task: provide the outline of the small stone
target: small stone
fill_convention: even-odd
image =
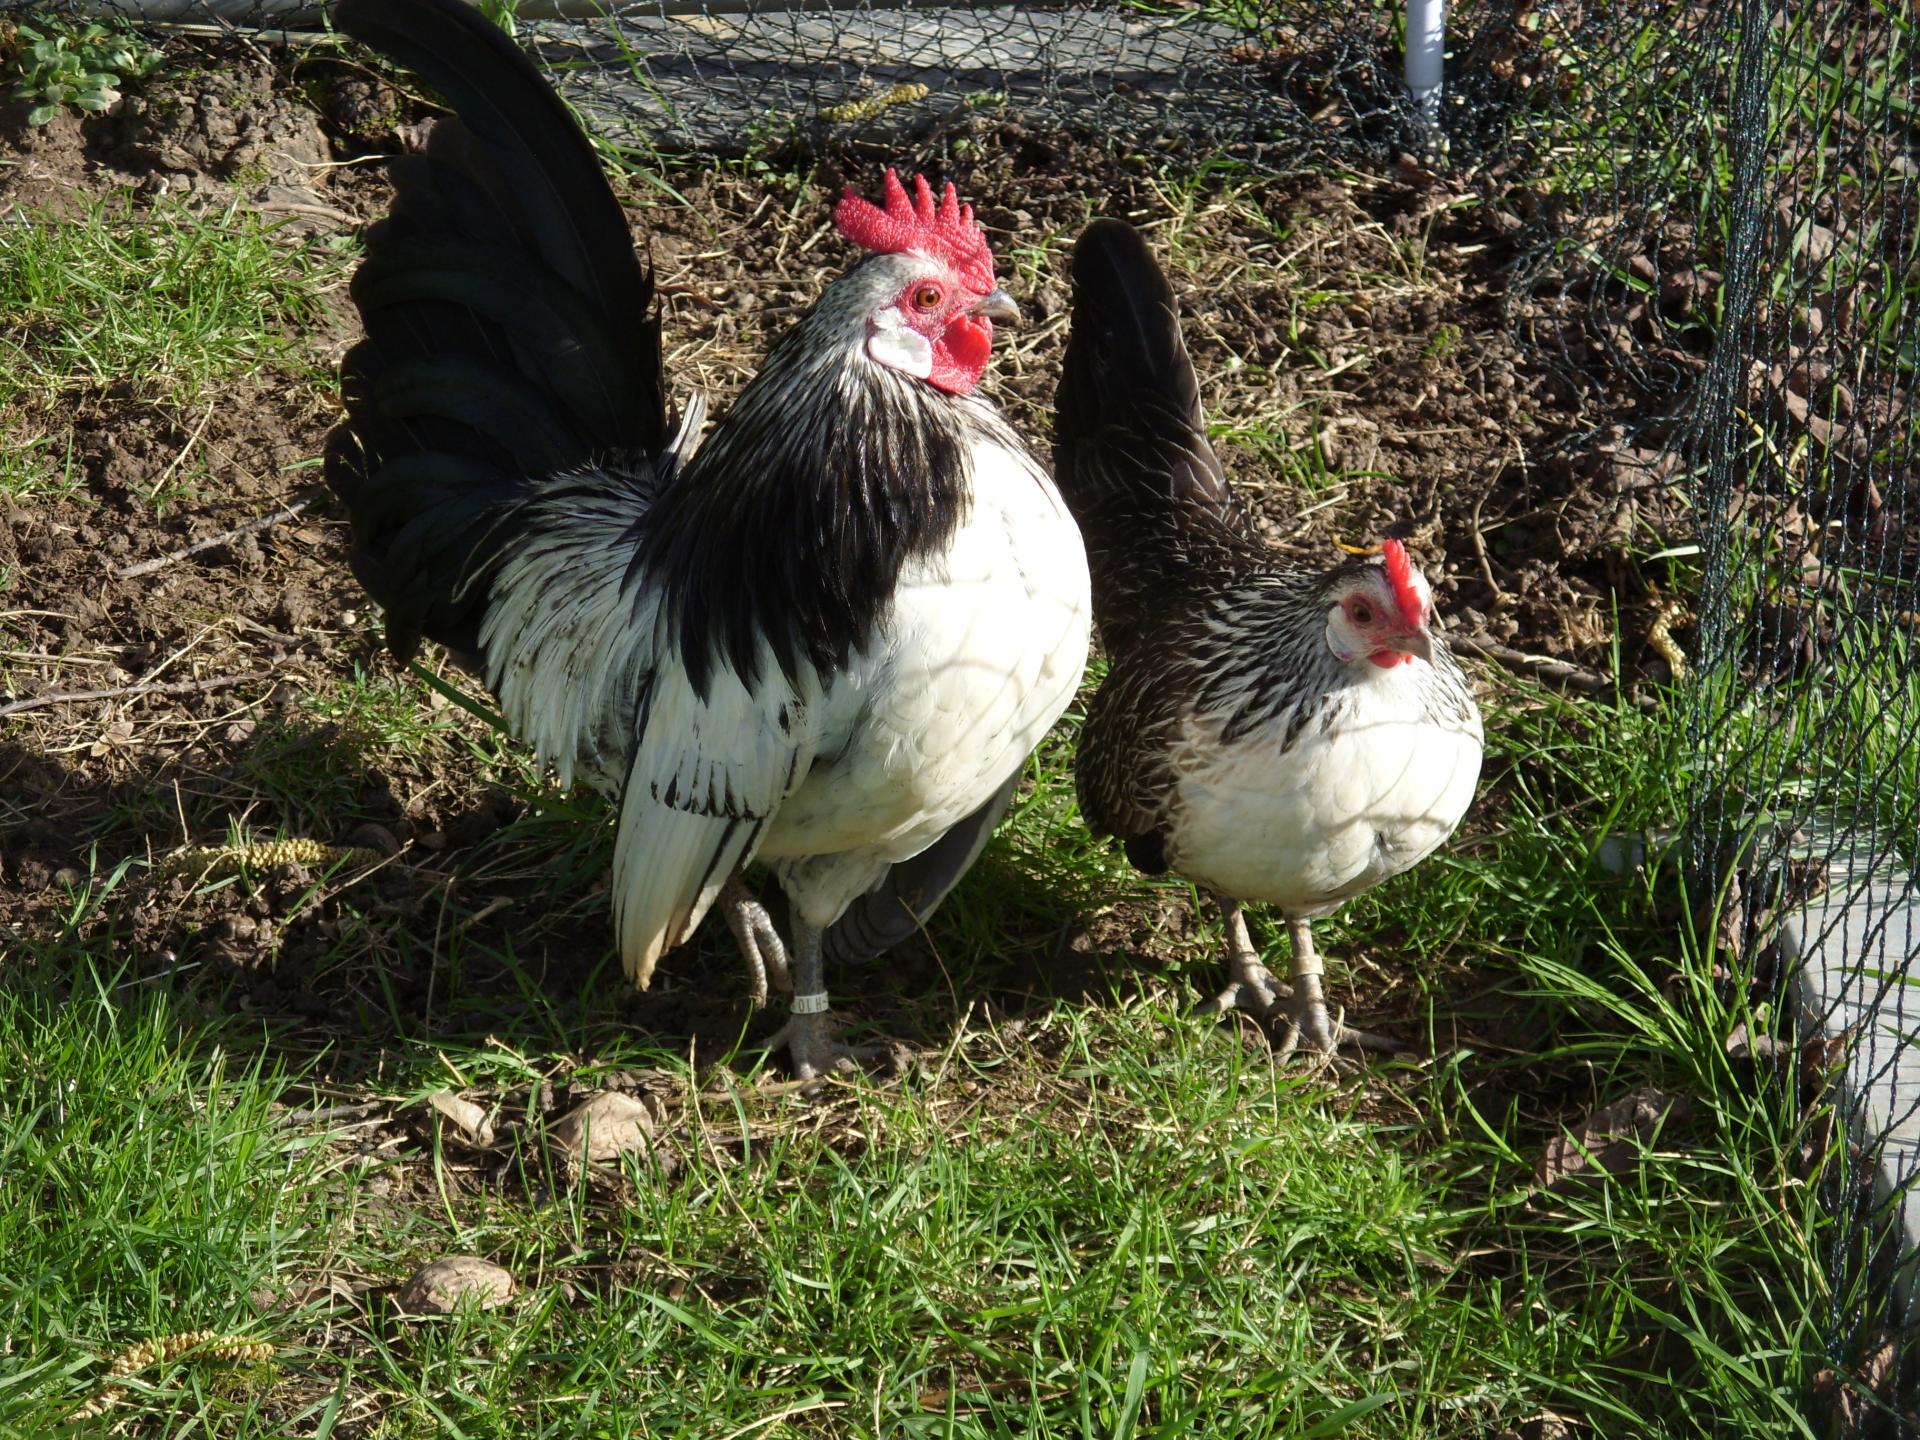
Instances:
[[[348,845],[376,851],[385,856],[397,855],[401,848],[398,840],[390,829],[375,822],[366,822],[354,828],[345,839]]]
[[[516,1283],[508,1271],[482,1258],[467,1256],[449,1256],[430,1262],[399,1287],[393,1299],[404,1312],[415,1314],[449,1314],[467,1304],[486,1311],[505,1304],[516,1293]]]
[[[591,1096],[552,1125],[549,1132],[553,1144],[572,1159],[596,1163],[614,1161],[628,1152],[648,1153],[656,1126],[652,1113],[645,1104],[631,1096],[616,1091],[601,1091]]]

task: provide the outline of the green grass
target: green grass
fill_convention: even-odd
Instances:
[[[1188,1008],[1216,979],[1211,922],[1144,968],[1111,962],[1100,995],[1043,996],[1016,1021],[979,1014],[930,1053],[922,1082],[845,1088],[817,1103],[752,1084],[753,1053],[690,1073],[682,1050],[618,1024],[612,966],[558,990],[510,949],[476,949],[450,926],[437,954],[448,981],[431,1019],[393,1000],[379,1051],[250,1026],[204,986],[116,962],[110,904],[83,890],[66,932],[29,940],[0,990],[0,1170],[0,1242],[8,1251],[0,1414],[31,1435],[92,1390],[103,1355],[135,1341],[194,1327],[232,1331],[276,1346],[271,1363],[233,1368],[189,1360],[142,1375],[114,1412],[158,1433],[427,1435],[1484,1436],[1549,1411],[1582,1417],[1599,1433],[1656,1436],[1813,1434],[1796,1415],[1817,1358],[1828,1227],[1779,1095],[1724,1054],[1740,1005],[1699,977],[1664,874],[1608,882],[1587,859],[1589,835],[1669,818],[1671,730],[1638,716],[1517,691],[1494,713],[1492,774],[1509,801],[1416,874],[1352,905],[1324,936],[1334,959],[1399,950],[1394,1008],[1441,1045],[1432,1064],[1382,1068],[1356,1090],[1283,1065]],[[312,1065],[398,1103],[445,1084],[493,1097],[552,1074],[645,1070],[670,1089],[673,1175],[641,1164],[618,1194],[560,1172],[530,1143],[476,1190],[463,1153],[410,1132],[375,1150],[270,1119],[290,1073]],[[1071,728],[1042,751],[1012,824],[934,929],[955,994],[926,1001],[941,1034],[993,980],[1011,936],[1054,929],[1060,915],[1155,894],[1078,828],[1067,775]],[[397,1318],[380,1302],[254,1303],[339,1276],[365,1287],[442,1253],[479,1253],[508,1266],[528,1289],[509,1310],[437,1319]],[[1686,1102],[1612,1180],[1549,1195],[1532,1184],[1539,1147],[1588,1108],[1650,1083]],[[498,847],[562,844],[565,818],[523,821]],[[1476,1039],[1482,1028],[1530,1037],[1524,1053]]]
[[[69,976],[12,961],[0,1000],[0,1176],[6,1176],[0,1235],[8,1259],[0,1278],[0,1325],[10,1340],[0,1370],[0,1429],[11,1434],[47,1435],[56,1417],[48,1397],[85,1389],[99,1376],[100,1341],[109,1337],[160,1335],[200,1328],[249,1333],[259,1324],[248,1296],[312,1254],[325,1233],[311,1228],[321,1209],[314,1186],[324,1154],[310,1139],[278,1132],[272,1110],[282,1080],[261,1053],[234,1055],[166,995],[113,963],[103,947],[92,964]]]
[[[307,251],[274,237],[273,228],[240,206],[199,214],[180,204],[163,204],[139,216],[98,203],[74,218],[8,227],[0,242],[0,312],[14,356],[7,370],[9,392],[58,390],[122,382],[183,404],[196,400],[211,386],[292,354],[298,334],[318,320],[319,275]]]
[[[919,1077],[797,1097],[747,1048],[629,1020],[605,925],[608,808],[542,788],[516,750],[414,681],[343,669],[340,681],[261,718],[231,773],[125,786],[63,913],[0,944],[0,1433],[45,1436],[98,1388],[109,1356],[136,1342],[206,1328],[267,1342],[271,1360],[232,1367],[190,1356],[137,1373],[103,1421],[142,1435],[396,1439],[420,1436],[1351,1437],[1360,1440],[1519,1435],[1550,1414],[1610,1437],[1814,1436],[1804,1413],[1832,1314],[1849,1312],[1861,1270],[1823,1202],[1819,1123],[1771,1072],[1726,1054],[1731,1031],[1761,1025],[1745,987],[1716,980],[1676,874],[1609,875],[1593,859],[1601,836],[1675,823],[1696,777],[1681,695],[1655,717],[1497,681],[1489,715],[1488,804],[1441,855],[1318,928],[1353,1018],[1419,1041],[1433,1059],[1376,1066],[1351,1083],[1272,1061],[1265,1040],[1190,1013],[1218,984],[1219,923],[1184,885],[1144,880],[1079,823],[1070,778],[1077,713],[1043,744],[1003,834],[931,929],[940,983],[906,994],[886,967],[834,979],[853,1012],[924,1047]],[[63,430],[20,418],[132,376],[155,403],[187,407],[239,375],[303,363],[281,337],[310,324],[338,257],[284,246],[242,213],[132,223],[101,213],[1,239],[0,298],[9,338],[0,487],[74,486]],[[284,833],[335,836],[412,792],[458,771],[515,792],[522,809],[406,911],[329,875],[279,897],[256,875],[217,882],[277,927],[257,966],[311,1007],[255,1012],[253,983],[203,950],[158,954],[135,917],[210,896],[146,891],[145,857],[113,849],[125,832],[252,833],[230,797],[244,791]],[[538,1143],[538,1084],[633,1083],[665,1097],[668,1168],[636,1162],[618,1183],[567,1173]],[[1331,284],[1290,284],[1276,321],[1304,374],[1342,378],[1311,340],[1316,320],[1386,288],[1430,285],[1420,244],[1385,239]],[[1544,1191],[1534,1177],[1545,1144],[1595,1108],[1649,1086],[1677,1103],[1612,1174]],[[434,1319],[396,1315],[382,1288],[445,1253],[479,1253],[512,1269],[524,1292],[507,1310]],[[495,1106],[526,1138],[477,1157],[423,1120],[415,1101],[446,1085]],[[1268,408],[1223,420],[1218,434],[1323,488],[1340,477]],[[1837,766],[1904,752],[1871,697],[1905,655],[1886,646],[1871,659]],[[1206,189],[1172,190],[1165,228],[1175,265],[1204,263]],[[670,959],[660,989],[735,991],[723,939]],[[396,1125],[281,1123],[287,1105],[370,1100],[408,1117]],[[1279,928],[1257,915],[1255,938],[1282,965]],[[1036,277],[1061,235],[1012,260]],[[1303,240],[1270,217],[1275,259]]]
[[[108,392],[182,414],[232,396],[225,388],[246,377],[274,371],[312,383],[305,338],[324,317],[321,293],[345,268],[346,250],[289,242],[243,206],[199,213],[178,202],[136,212],[119,203],[96,202],[70,218],[38,216],[0,230],[0,489],[18,499],[75,493],[70,415],[75,404]],[[156,491],[156,504],[178,497]],[[182,421],[190,431],[201,415]]]

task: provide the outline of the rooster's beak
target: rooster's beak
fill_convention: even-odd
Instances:
[[[1021,318],[1021,313],[1015,301],[1004,289],[996,288],[969,308],[969,313],[981,316],[1000,323],[1017,323]]]
[[[1433,657],[1431,636],[1425,625],[1389,638],[1386,642],[1386,648],[1410,656],[1416,656],[1431,665]]]

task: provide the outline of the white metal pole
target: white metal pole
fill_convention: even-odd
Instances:
[[[1444,82],[1445,22],[1446,14],[1445,0],[1407,0],[1405,20],[1405,80],[1412,98],[1431,117],[1436,117]]]

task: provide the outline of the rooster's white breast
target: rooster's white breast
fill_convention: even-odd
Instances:
[[[1074,696],[1084,670],[1091,625],[1089,577],[1080,534],[1053,485],[1028,456],[983,440],[970,453],[972,501],[948,551],[904,568],[891,609],[873,643],[832,683],[818,758],[807,777],[780,807],[758,852],[763,861],[793,859],[806,867],[823,926],[891,864],[919,853],[983,803],[1015,772]]]

